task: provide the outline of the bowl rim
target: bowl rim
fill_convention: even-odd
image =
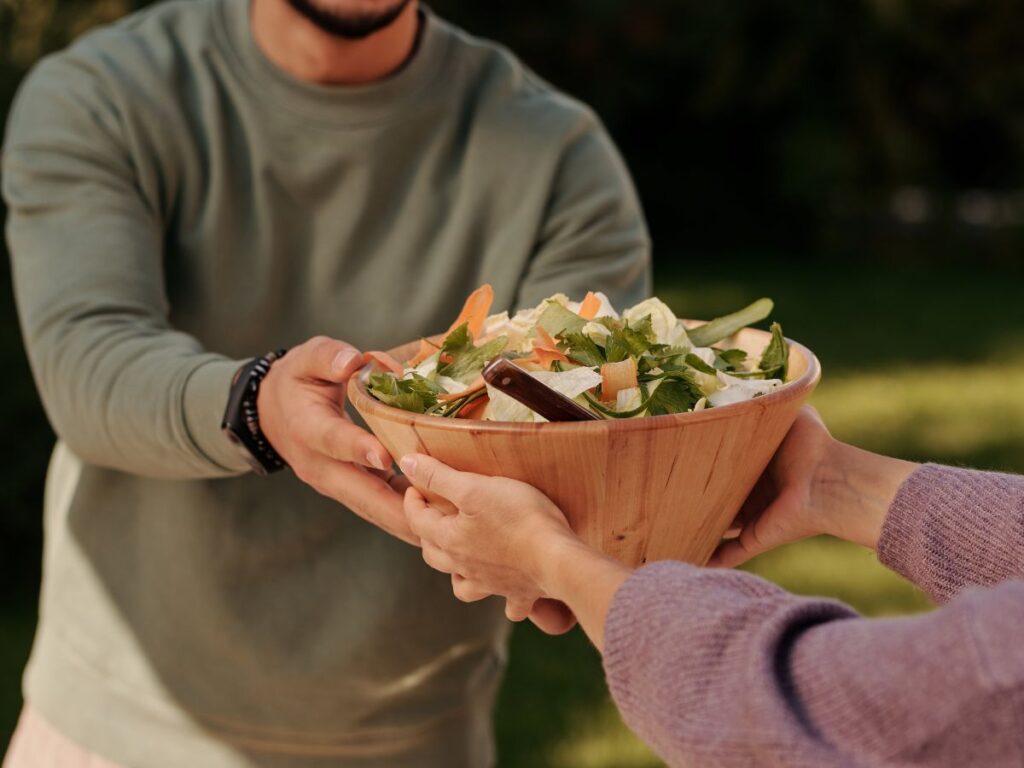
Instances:
[[[349,401],[364,418],[369,416],[395,423],[441,431],[499,434],[544,432],[549,433],[592,431],[623,431],[673,428],[683,424],[691,424],[738,417],[747,412],[781,405],[795,399],[805,399],[814,390],[821,378],[821,365],[814,353],[807,347],[786,337],[787,343],[804,357],[808,366],[802,375],[769,393],[752,399],[701,411],[628,419],[606,419],[572,422],[503,422],[460,419],[415,413],[387,405],[366,392],[366,374],[369,364],[352,376],[347,387]],[[747,328],[742,331],[768,336],[769,332],[759,329]],[[395,348],[400,349],[416,342],[414,341]]]

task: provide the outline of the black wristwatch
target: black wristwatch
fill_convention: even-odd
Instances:
[[[274,362],[284,356],[287,350],[282,349],[251,361],[240,368],[233,378],[222,425],[223,432],[257,474],[266,475],[285,469],[288,465],[271,445],[261,430],[259,424],[257,401],[260,385]]]

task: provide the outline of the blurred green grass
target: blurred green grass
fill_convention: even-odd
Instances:
[[[866,448],[908,458],[1024,472],[1024,314],[1019,301],[1020,273],[966,267],[923,270],[790,263],[781,267],[749,261],[683,269],[663,260],[655,291],[683,316],[705,318],[731,310],[763,294],[776,299],[776,315],[790,336],[813,348],[822,362],[825,377],[814,401],[836,436]],[[500,698],[497,720],[500,765],[515,768],[644,768],[662,765],[622,724],[605,689],[599,657],[579,631],[564,638],[549,638],[524,625],[513,635],[510,670]],[[748,568],[798,593],[829,596],[846,602],[870,616],[906,614],[930,608],[922,593],[881,566],[870,551],[824,537],[786,547],[757,559]],[[18,682],[31,639],[35,611],[29,602],[14,600],[0,608],[0,744],[11,731],[19,709]]]

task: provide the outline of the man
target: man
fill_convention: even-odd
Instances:
[[[500,47],[473,38],[408,0],[197,0],[165,3],[88,36],[35,68],[16,99],[4,143],[3,186],[10,213],[7,229],[23,332],[42,399],[59,439],[47,478],[42,616],[25,679],[26,711],[7,762],[46,768],[42,751],[134,767],[335,766],[483,766],[493,762],[490,716],[503,665],[506,627],[501,604],[463,605],[452,599],[448,582],[425,567],[402,515],[401,497],[386,480],[392,459],[374,437],[345,419],[341,407],[345,382],[359,366],[359,349],[385,348],[446,326],[469,291],[486,280],[496,287],[496,309],[533,305],[550,293],[604,290],[620,306],[639,300],[648,288],[648,239],[635,194],[610,141],[590,111],[542,83]],[[287,354],[247,365],[256,355],[289,346]],[[283,460],[293,471],[261,476],[249,468],[275,469]],[[221,429],[226,418],[242,449]]]

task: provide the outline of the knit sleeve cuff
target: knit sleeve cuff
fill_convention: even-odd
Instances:
[[[624,582],[616,593],[605,620],[603,663],[610,690],[617,704],[624,712],[628,711],[633,698],[634,682],[643,672],[655,649],[652,647],[661,633],[652,630],[652,624],[659,624],[659,613],[665,609],[667,594],[673,607],[678,608],[680,601],[685,601],[689,585],[700,572],[698,567],[684,563],[667,561],[652,564],[637,570]]]
[[[879,560],[914,583],[938,601],[947,601],[965,586],[993,584],[1021,574],[1024,569],[1024,478],[996,473],[974,471],[928,464],[915,471],[898,490],[883,525],[878,548]]]

